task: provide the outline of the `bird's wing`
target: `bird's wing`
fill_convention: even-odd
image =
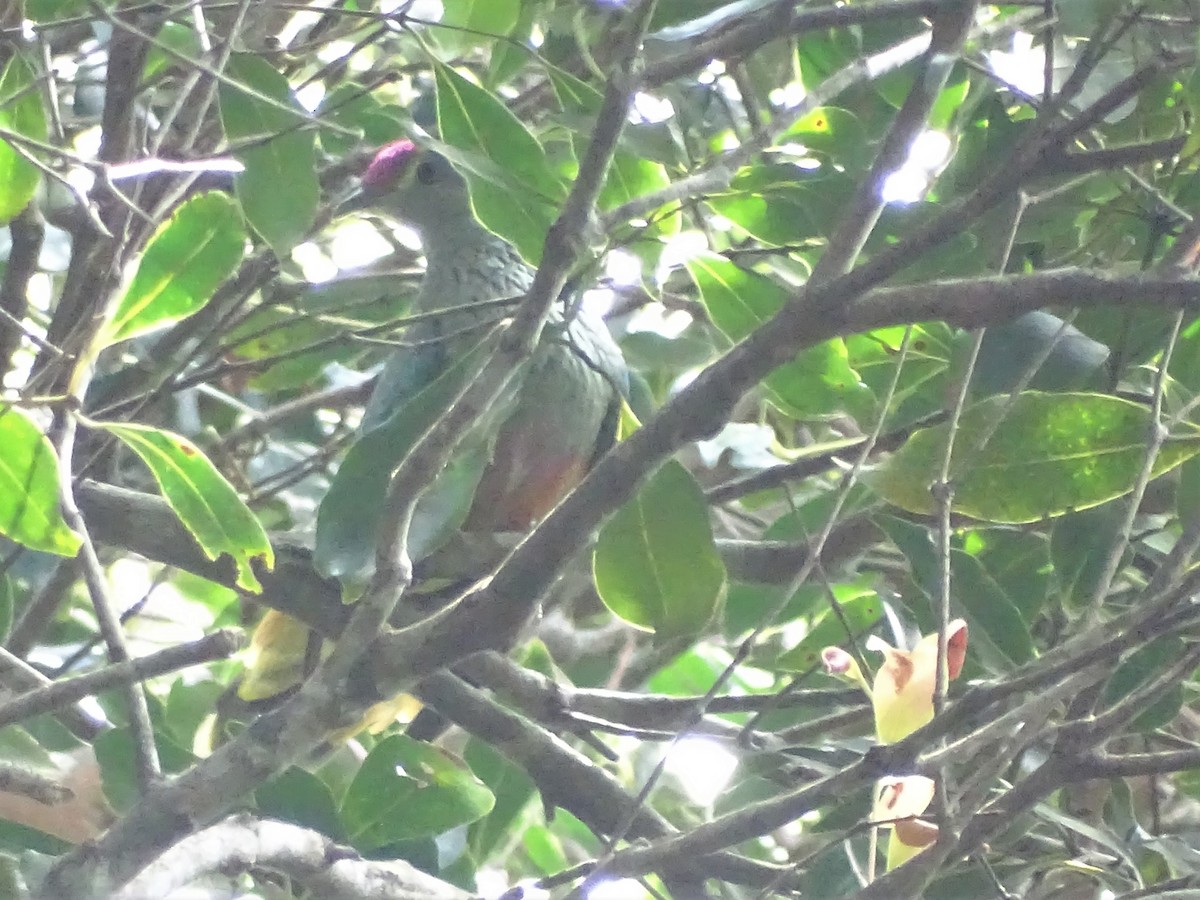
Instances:
[[[405,340],[416,346],[398,348],[392,353],[380,373],[372,393],[364,409],[361,425],[362,432],[366,433],[373,430],[387,420],[411,397],[434,381],[446,369],[447,357],[445,345],[437,342],[438,334],[435,321],[424,321],[413,326],[405,333]]]
[[[465,528],[471,531],[523,531],[540,521],[587,473],[596,460],[613,442],[628,375],[621,353],[600,317],[579,315],[566,324],[558,313],[548,325],[524,378],[515,408],[498,429],[492,448],[491,460],[481,479]]]

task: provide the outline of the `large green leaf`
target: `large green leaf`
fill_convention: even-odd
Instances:
[[[235,489],[193,443],[180,435],[148,426],[103,422],[96,425],[117,437],[139,456],[150,469],[168,503],[208,557],[215,560],[223,553],[228,553],[237,565],[237,585],[249,591],[262,590],[252,569],[252,561],[259,558],[269,569],[273,564],[273,549],[260,522],[239,497]]]
[[[208,302],[219,285],[233,273],[244,255],[245,237],[240,216],[235,205],[225,193],[211,192],[194,196],[181,205],[154,233],[137,263],[135,273],[117,304],[115,311],[97,336],[97,349],[144,334],[192,315]]]
[[[803,145],[808,154],[822,158],[835,160],[843,166],[857,168],[870,159],[869,150],[871,143],[862,122],[852,112],[834,107],[818,107],[801,118],[784,133],[783,140],[797,142]]]
[[[845,408],[866,415],[874,405],[870,390],[862,384],[856,372],[849,366],[845,341],[834,339],[803,351],[794,360],[779,367],[765,379],[764,384],[773,403],[789,415],[802,418],[827,414],[832,410]],[[688,260],[687,267],[698,287],[705,307],[720,330],[733,341],[738,341],[766,323],[783,305],[787,296],[786,291],[772,280],[714,255],[705,255]]]
[[[744,168],[734,177],[728,192],[708,198],[705,202],[750,235],[768,244],[793,247],[816,242],[819,238],[830,235],[837,224],[839,212],[853,195],[854,182],[845,172],[822,169],[811,171],[790,163],[769,163]]]
[[[1021,395],[1006,412],[1008,397],[991,397],[963,410],[949,474],[954,486],[953,509],[957,513],[996,523],[1027,523],[1098,505],[1131,491],[1144,460],[1152,415],[1148,407],[1116,397],[1081,393],[1049,394],[1030,392]],[[949,424],[916,432],[868,481],[885,500],[913,513],[930,514],[937,509],[929,489],[939,474]],[[1200,452],[1200,432],[1189,426],[1183,434],[1168,438],[1154,462],[1153,474],[1160,475]],[[991,435],[984,447],[978,446],[982,436]]]
[[[306,127],[310,117],[292,95],[287,79],[262,58],[248,54],[234,54],[225,72],[255,93],[222,83],[219,91],[221,118],[228,139],[235,144],[235,155],[246,167],[236,181],[236,192],[248,221],[278,255],[283,256],[307,234],[314,220],[319,197],[319,189],[316,172],[315,137],[313,131]],[[265,102],[263,96],[278,103]]]
[[[348,451],[318,511],[314,563],[322,574],[351,584],[361,582],[373,569],[376,537],[392,472],[424,432],[442,415],[475,372],[492,345],[483,341],[430,384],[412,396],[384,422],[361,437]],[[476,485],[487,462],[483,446],[465,448],[420,498],[410,530],[408,552],[415,561],[424,557],[449,537],[467,515]],[[500,420],[515,392],[511,390],[488,411],[489,422]],[[486,432],[488,423],[480,422],[479,427]]]
[[[653,630],[659,638],[696,635],[711,621],[726,590],[726,569],[716,551],[703,495],[694,479],[680,463],[669,460],[601,530],[593,556],[597,590],[605,605],[622,619],[640,627]]]
[[[450,67],[435,62],[438,119],[442,140],[454,147],[466,152],[464,174],[468,180],[473,208],[481,222],[490,230],[512,242],[526,259],[535,264],[539,261],[546,233],[557,215],[558,204],[565,195],[565,188],[548,162],[544,151],[536,138],[497,97],[460,75]],[[471,165],[471,157],[490,161],[489,165]]]
[[[922,323],[912,326],[903,367],[895,384],[890,413],[895,424],[905,423],[944,409],[946,387],[943,378],[952,357],[953,345],[951,331],[944,323]],[[847,362],[876,398],[885,395],[896,378],[895,369],[908,327],[890,327],[845,337]]]
[[[19,54],[14,54],[0,76],[0,127],[35,141],[44,142],[47,137],[47,125],[42,102],[42,92],[32,69]],[[0,138],[0,225],[7,223],[28,205],[37,188],[41,172],[6,141]]]
[[[1037,621],[1050,594],[1053,577],[1053,567],[1050,554],[1050,540],[1043,534],[1002,527],[980,529],[966,533],[964,537],[964,550],[977,559],[988,576],[1017,608],[1023,620],[1029,624]]]
[[[359,851],[366,851],[399,841],[439,834],[453,827],[478,820],[493,808],[493,794],[467,768],[440,749],[402,735],[392,735],[374,747],[351,782],[341,805],[341,819],[348,839]]]
[[[23,412],[7,406],[0,406],[0,534],[32,549],[67,556],[75,556],[81,540],[65,523],[59,509],[59,495],[60,487],[55,452],[41,431]]]

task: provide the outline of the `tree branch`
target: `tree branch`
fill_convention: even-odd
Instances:
[[[856,4],[852,6],[831,5],[826,7],[793,9],[794,4],[787,2],[771,4],[736,18],[723,17],[713,28],[687,39],[685,47],[670,52],[678,42],[670,39],[670,31],[652,34],[647,42],[648,64],[642,78],[643,87],[656,88],[671,80],[701,69],[712,61],[741,59],[768,43],[786,37],[829,28],[843,28],[898,19],[905,20],[932,16],[958,5],[957,0],[892,0],[888,2]]]
[[[62,680],[27,692],[0,705],[0,728],[16,723],[35,715],[58,710],[83,698],[117,686],[127,685],[159,676],[176,670],[230,656],[241,646],[241,634],[233,629],[220,629],[198,640],[173,646],[153,654],[117,663],[87,674]]]
[[[451,710],[454,722],[491,745],[530,776],[547,805],[559,806],[576,816],[598,835],[612,835],[636,802],[613,776],[552,734],[499,705],[449,672],[440,672],[422,682],[418,696],[442,710]],[[694,858],[666,869],[693,873],[698,864],[708,876],[760,887],[779,877],[779,868],[728,853],[722,852],[702,862]],[[664,838],[679,833],[655,811],[644,809],[637,810],[630,833],[635,838]]]
[[[338,845],[322,834],[293,824],[239,814],[184,839],[169,849],[113,896],[113,900],[143,900],[150,897],[164,897],[208,874],[232,875],[262,868],[280,872],[302,885],[312,896],[328,900],[471,900],[471,894],[420,871],[404,860],[366,860],[349,847]]]

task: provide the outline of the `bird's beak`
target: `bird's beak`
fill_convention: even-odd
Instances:
[[[374,199],[360,187],[356,187],[334,206],[334,218],[357,212],[361,212],[368,209],[373,205]]]

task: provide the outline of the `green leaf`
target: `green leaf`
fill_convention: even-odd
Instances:
[[[1125,519],[1125,513],[1120,504],[1108,504],[1066,516],[1055,522],[1051,534],[1050,549],[1059,595],[1066,606],[1072,609],[1083,609],[1089,604],[1108,566],[1108,559],[1115,546]],[[1126,562],[1133,553],[1127,545],[1122,553]]]
[[[315,114],[322,120],[361,133],[359,137],[328,128],[320,134],[321,149],[330,156],[341,157],[361,149],[363,145],[380,146],[394,140],[404,130],[400,107],[386,104],[375,94],[363,92],[357,84],[345,82],[334,87],[324,96]]]
[[[492,344],[483,341],[446,371],[406,401],[389,419],[365,434],[348,450],[318,511],[313,562],[323,575],[350,583],[360,582],[373,570],[376,536],[392,472],[424,432],[446,411],[482,363]],[[424,557],[451,535],[468,513],[473,493],[488,459],[480,447],[463,450],[420,499],[410,531],[408,552],[415,561]],[[489,421],[497,421],[506,411],[515,390],[510,390],[508,398],[499,400],[489,412]],[[479,433],[487,430],[487,422],[480,422]]]
[[[211,716],[227,686],[217,680],[187,681],[178,678],[172,685],[164,701],[163,726],[167,734],[182,747],[191,747],[195,745],[197,732]]]
[[[465,153],[464,158],[453,160],[463,164],[475,213],[485,227],[512,242],[530,263],[539,262],[547,231],[557,215],[559,202],[565,195],[565,189],[536,138],[497,97],[460,75],[448,66],[435,62],[438,119],[442,140]]]
[[[823,158],[835,160],[844,166],[857,168],[869,159],[868,150],[871,144],[862,122],[852,112],[834,107],[818,107],[801,118],[784,133],[781,143],[792,141],[802,144],[808,153]]]
[[[329,787],[318,777],[309,771],[293,766],[258,788],[255,792],[259,812],[265,816],[276,818],[312,829],[335,840],[346,840],[334,797]]]
[[[814,622],[810,630],[798,644],[778,657],[771,667],[783,671],[800,673],[813,671],[820,663],[822,649],[831,646],[845,645],[851,639],[861,639],[864,633],[882,617],[884,607],[877,594],[871,592],[840,601],[841,618],[829,609]]]
[[[1033,657],[1033,648],[1028,628],[1016,606],[982,568],[978,560],[961,550],[953,549],[950,557],[951,577],[952,615],[961,615],[967,622],[971,633],[972,655],[980,657],[990,671],[1004,671]],[[930,604],[935,600],[941,576],[937,555],[928,531],[921,526],[881,513],[873,518],[907,559],[915,583]],[[917,611],[923,631],[927,633],[936,627],[931,605]]]
[[[827,171],[828,166],[812,172],[793,164],[778,163],[758,165],[744,169],[735,176],[727,193],[708,198],[706,203],[751,235],[766,243],[778,246],[802,246],[832,233],[838,222],[838,212],[853,196],[854,183],[844,171]]]
[[[856,372],[849,366],[845,341],[834,339],[803,351],[796,359],[777,368],[764,381],[770,400],[784,412],[798,418],[827,415],[831,410],[848,407],[860,414],[867,414],[874,405],[871,393],[861,382]],[[699,290],[705,307],[720,330],[733,341],[739,341],[769,321],[784,304],[788,295],[782,287],[767,277],[743,269],[720,257],[705,254],[687,261],[687,267]]]
[[[953,127],[955,117],[959,112],[969,93],[971,81],[960,67],[956,72],[958,78],[950,80],[949,84],[940,92],[931,109],[927,128],[945,131]]]
[[[697,635],[712,619],[725,592],[726,578],[724,566],[716,551],[704,498],[694,479],[680,463],[669,460],[600,531],[593,562],[597,589],[603,602],[613,613],[634,625],[654,631],[659,639]]]
[[[991,397],[965,409],[961,418],[949,474],[954,486],[953,511],[988,522],[1019,524],[1093,507],[1130,492],[1142,466],[1151,423],[1151,411],[1145,406],[1116,397],[1093,394],[1048,394],[1029,392],[1021,395],[1006,412],[1008,397]],[[949,424],[918,431],[867,480],[886,501],[915,514],[932,514],[936,508],[929,488],[938,476]],[[1154,462],[1153,475],[1160,475],[1200,452],[1200,434],[1191,426],[1185,435],[1169,437]],[[988,433],[991,437],[981,449],[978,441]]]
[[[25,0],[22,11],[33,21],[41,23],[48,23],[58,21],[86,13],[88,6],[88,0]]]
[[[545,875],[561,871],[570,865],[570,860],[559,838],[547,827],[540,825],[533,825],[523,831],[521,838],[522,849],[536,870]]]
[[[495,806],[487,816],[474,823],[470,828],[469,845],[473,857],[481,863],[487,860],[490,854],[510,838],[514,828],[522,821],[522,815],[535,791],[535,786],[526,773],[509,761],[488,743],[472,738],[467,745],[464,756],[472,771],[488,788],[495,798]]]
[[[137,454],[150,469],[164,497],[209,559],[215,560],[222,554],[229,554],[236,564],[238,585],[248,591],[260,592],[261,586],[253,572],[252,561],[259,558],[268,569],[274,564],[273,550],[261,523],[239,497],[235,489],[193,443],[180,435],[148,426],[100,422],[93,425],[112,433]]]
[[[259,56],[234,53],[225,72],[253,91],[222,84],[219,89],[221,118],[227,138],[235,145],[234,155],[245,165],[245,170],[236,180],[236,193],[247,220],[279,256],[283,257],[307,234],[314,220],[319,198],[314,132],[305,127],[311,119],[292,94],[287,79]],[[266,102],[264,97],[274,100],[277,104]]]
[[[1179,661],[1186,651],[1184,643],[1176,634],[1157,639],[1135,651],[1119,665],[1106,686],[1104,700],[1105,704],[1113,704],[1159,675],[1166,669]],[[1155,731],[1171,723],[1179,712],[1182,704],[1183,695],[1182,684],[1177,681],[1162,689],[1155,698],[1130,724],[1131,729],[1143,733]]]
[[[597,201],[598,207],[603,210],[611,209],[633,199],[666,188],[671,182],[665,166],[618,146],[613,156],[609,171]],[[569,117],[582,120],[589,126],[571,130],[571,140],[577,160],[583,158],[588,144],[591,123],[599,112],[603,102],[602,92],[560,68],[547,65],[546,69],[560,106]],[[657,218],[652,215],[651,233],[678,233],[682,216],[676,211],[665,217]]]
[[[467,768],[440,749],[401,735],[392,735],[374,747],[351,782],[341,805],[341,819],[349,840],[359,851],[366,851],[399,841],[439,834],[451,828],[478,820],[493,808],[494,796]]]
[[[0,407],[0,534],[29,548],[70,557],[76,555],[81,540],[65,523],[59,509],[60,486],[55,452],[39,428],[23,413],[11,407]]]
[[[988,528],[968,533],[963,548],[980,561],[985,570],[1017,608],[1026,623],[1035,623],[1041,614],[1051,590],[1053,567],[1050,557],[1050,542],[1045,535],[1005,528]]]
[[[979,559],[955,548],[951,553],[951,583],[953,596],[960,606],[971,630],[972,637],[983,634],[1012,662],[1021,663],[1032,659],[1035,654],[1028,628],[1017,607],[996,581],[988,574]]]
[[[987,328],[972,370],[971,389],[979,396],[1006,393],[1016,387],[1030,365],[1040,359],[1041,363],[1029,384],[1033,389],[1048,391],[1081,390],[1094,385],[1109,354],[1109,349],[1058,317],[1038,309],[1010,321]],[[971,339],[966,334],[955,349],[956,382],[969,356]]]
[[[178,55],[191,59],[200,59],[204,52],[197,32],[194,28],[175,22],[166,22],[156,35],[154,43],[149,47],[143,71],[143,80],[149,81],[170,68],[179,65]]]
[[[134,744],[128,727],[120,727],[106,731],[97,737],[93,746],[100,769],[102,784],[106,798],[118,812],[126,811],[135,803],[139,795],[136,777]],[[165,774],[178,774],[198,760],[193,754],[160,734],[156,733],[154,739]]]
[[[952,354],[952,337],[949,328],[942,323],[924,323],[913,326],[904,365],[895,386],[892,409],[895,424],[902,424],[943,409],[945,400],[945,384],[943,378]],[[894,380],[899,351],[904,341],[905,327],[893,327],[847,336],[845,340],[849,364],[876,397],[885,395]]]
[[[0,76],[0,127],[35,141],[45,142],[47,138],[47,124],[42,102],[42,93],[33,70],[20,54],[14,54]],[[27,206],[35,194],[40,176],[39,170],[23,156],[7,141],[0,139],[0,225],[7,223]]]
[[[487,42],[496,37],[507,35],[517,23],[521,10],[521,0],[443,0],[443,13],[438,31],[439,44],[458,49]]]
[[[244,254],[245,238],[240,215],[228,196],[218,191],[190,197],[154,233],[137,263],[135,273],[116,306],[115,311],[98,334],[96,342],[97,349],[144,334],[192,315],[206,305],[216,290],[236,269]]]

